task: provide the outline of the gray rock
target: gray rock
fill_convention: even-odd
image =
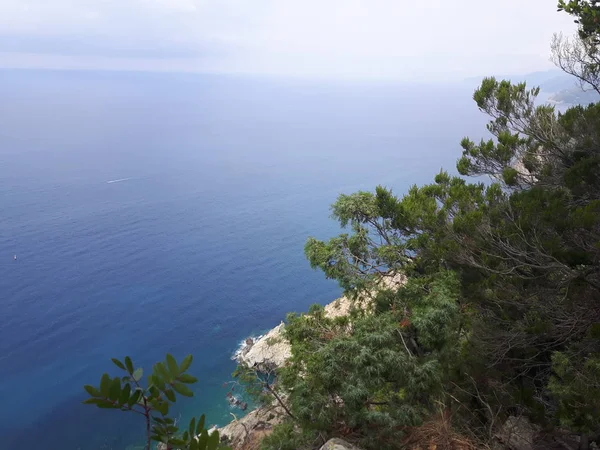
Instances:
[[[320,450],[361,450],[359,448],[341,439],[335,438],[330,440],[322,446]]]
[[[250,367],[256,368],[265,372],[269,372],[277,368],[283,367],[288,359],[291,357],[291,346],[285,337],[284,331],[285,326],[282,321],[281,324],[270,330],[267,334],[256,340],[249,338],[245,341],[245,348],[237,357],[238,363],[244,363]],[[354,303],[347,297],[342,297],[325,306],[325,317],[334,318],[348,315]],[[406,277],[402,274],[389,275],[381,279],[379,283],[379,288],[383,288],[397,290],[406,283]],[[376,291],[363,295],[357,300],[359,304],[366,308],[371,304]]]
[[[282,322],[280,325],[272,329],[266,335],[252,343],[252,345],[247,345],[247,351],[238,357],[239,362],[243,362],[250,367],[256,367],[266,372],[274,368],[282,367],[291,355],[291,347],[288,341],[284,338],[283,331],[285,326]]]
[[[269,405],[254,410],[239,420],[234,415],[234,420],[226,426],[218,430],[221,437],[227,438],[231,446],[236,447],[240,446],[250,439],[254,432],[269,429],[281,422],[284,416],[284,411],[281,407],[274,405]]]
[[[535,447],[536,437],[540,431],[540,427],[532,424],[527,418],[522,416],[520,417],[510,416],[506,421],[495,437],[504,448],[510,450],[533,450]],[[500,448],[498,445],[496,448]]]

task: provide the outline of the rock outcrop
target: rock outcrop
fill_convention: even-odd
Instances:
[[[238,354],[237,358],[238,362],[246,364],[251,367],[255,367],[261,369],[272,369],[283,366],[285,362],[291,355],[291,348],[289,342],[285,339],[284,334],[285,325],[283,322],[271,330],[265,335],[254,341],[250,338],[246,340],[244,350]],[[353,301],[346,297],[342,297],[325,306],[325,316],[332,318],[348,315],[352,307]],[[383,277],[380,284],[381,288],[397,289],[405,284],[406,278],[403,274]],[[368,294],[359,299],[361,306],[367,309],[372,299],[372,294]]]
[[[558,429],[548,430],[544,430],[539,426],[532,423],[526,416],[509,416],[505,422],[495,435],[491,446],[491,450],[573,450],[579,448],[597,448],[593,443],[588,447],[580,447],[580,436],[571,434],[566,430]]]
[[[285,412],[279,405],[275,404],[270,406],[256,409],[240,419],[236,419],[226,426],[218,431],[232,449],[248,449],[259,448],[259,442],[262,437],[269,434],[271,429],[283,420]],[[246,339],[242,349],[235,355],[238,362],[266,372],[283,366],[291,356],[291,347],[284,334],[285,324],[282,322],[266,334],[256,339],[251,338]],[[373,298],[373,294],[369,293],[359,298],[357,303],[346,297],[342,297],[325,306],[325,316],[332,318],[349,315],[353,305],[357,304],[362,308],[368,308]],[[403,275],[390,275],[381,279],[380,288],[397,289],[403,285],[407,278]],[[357,448],[339,439],[332,439],[321,448],[327,450],[358,450]]]
[[[274,405],[259,408],[252,411],[241,419],[236,419],[223,428],[219,429],[220,437],[230,446],[235,449],[249,447],[250,443],[260,440],[263,436],[268,434],[272,428],[283,420],[285,414],[282,408]]]
[[[520,417],[510,416],[506,421],[501,429],[495,437],[504,447],[513,450],[531,450],[536,440],[536,434],[540,431],[539,427],[535,426],[525,417]]]
[[[330,440],[322,446],[320,450],[360,450],[359,448],[353,445],[348,443],[344,440],[335,438]]]
[[[238,361],[246,364],[250,367],[267,368],[272,368],[281,367],[291,355],[291,348],[289,342],[283,337],[283,331],[285,326],[283,322],[282,323],[254,342],[249,340],[246,341],[246,350],[238,356]]]

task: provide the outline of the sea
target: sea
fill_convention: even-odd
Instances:
[[[231,407],[226,398],[235,365],[232,356],[245,337],[259,334],[284,320],[288,312],[303,312],[313,303],[328,304],[342,293],[336,282],[311,269],[302,252],[308,236],[326,239],[341,232],[328,209],[339,195],[384,185],[400,196],[413,185],[430,182],[442,167],[454,173],[463,136],[483,137],[486,119],[471,99],[475,83],[409,83],[344,82],[224,75],[94,71],[4,70],[0,72],[0,448],[57,450],[142,449],[144,427],[137,416],[83,405],[85,384],[98,384],[102,373],[119,374],[109,358],[129,356],[147,371],[169,351],[179,360],[189,353],[195,356],[190,372],[198,378],[193,399],[181,398],[173,412],[183,421],[205,413],[209,425],[223,425],[244,413]]]

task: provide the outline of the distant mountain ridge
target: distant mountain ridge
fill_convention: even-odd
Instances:
[[[594,90],[583,91],[572,75],[567,74],[557,69],[551,69],[551,70],[534,72],[529,74],[521,75],[508,75],[496,76],[497,79],[507,79],[515,83],[525,81],[530,87],[539,86],[541,90],[540,99],[552,103],[569,106],[569,105],[588,104],[598,100],[598,95]],[[468,78],[463,81],[466,83],[479,84],[485,77],[481,76]]]

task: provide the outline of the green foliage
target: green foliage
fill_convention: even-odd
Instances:
[[[503,180],[506,185],[513,186],[517,184],[518,180],[518,176],[519,174],[517,170],[511,167],[508,167],[503,169],[502,176]]]
[[[330,318],[325,316],[323,308],[312,308],[308,315],[289,315],[285,334],[292,346],[292,359],[279,372],[280,387],[289,394],[287,399],[296,424],[302,432],[311,435],[352,433],[364,448],[392,448],[402,438],[404,429],[420,424],[428,411],[442,395],[444,384],[457,362],[460,334],[457,299],[460,287],[456,275],[448,272],[440,272],[430,277],[410,278],[406,288],[398,292],[382,291],[376,300],[376,313],[356,315],[349,324],[348,318]]]
[[[353,234],[343,234],[325,243],[310,237],[305,247],[305,253],[312,267],[322,269],[326,276],[337,280],[348,291],[365,289],[372,283],[374,275],[384,273],[392,268],[406,265],[410,258],[405,243],[394,231],[390,216],[396,205],[385,201],[390,192],[378,187],[377,195],[361,192],[351,195],[341,195],[332,207],[332,217],[338,220],[341,226],[351,228]]]
[[[597,433],[598,421],[600,414],[600,356],[596,355],[588,358],[583,361],[578,361],[577,355],[570,355],[561,352],[557,352],[552,355],[552,366],[554,374],[551,378],[549,384],[549,389],[558,401],[559,406],[557,416],[562,426],[584,433]]]
[[[293,422],[289,421],[286,421],[274,427],[273,431],[261,441],[261,450],[300,450],[315,448],[315,442],[318,442],[315,434],[309,431],[305,431],[295,426]]]
[[[275,374],[269,371],[264,367],[262,372],[243,363],[239,363],[233,374],[233,376],[237,381],[243,387],[245,391],[256,404],[265,406],[273,401],[273,396],[271,392],[275,379]]]
[[[582,38],[594,38],[597,44],[597,36],[600,29],[600,6],[596,0],[559,0],[558,5],[558,10],[567,12],[575,17],[575,23],[579,25],[579,33]]]
[[[426,419],[440,404],[453,413],[452,418],[482,439],[490,439],[506,411],[517,410],[544,424],[559,423],[578,433],[596,432],[599,403],[600,243],[600,103],[570,108],[562,113],[537,101],[539,88],[486,77],[472,96],[478,108],[490,117],[487,129],[492,137],[476,142],[464,137],[457,169],[462,176],[488,177],[491,182],[479,183],[441,171],[429,185],[411,187],[402,197],[379,185],[374,191],[340,196],[331,208],[344,233],[325,242],[310,237],[304,250],[311,266],[322,270],[328,278],[336,279],[353,300],[381,288],[378,283],[385,275],[403,273],[408,279],[403,289],[377,291],[370,309],[361,303],[348,318],[327,319],[322,308],[312,308],[309,314],[288,316],[287,336],[292,346],[292,360],[279,374],[296,422],[285,427],[289,440],[307,432],[323,435],[348,435],[367,448],[394,448],[405,429]],[[559,46],[561,67],[599,91],[598,39],[600,28],[600,5],[594,1],[560,1],[560,8],[577,17],[582,47]]]
[[[194,392],[187,386],[197,382],[196,378],[186,372],[192,363],[192,355],[186,356],[179,365],[172,355],[167,354],[165,361],[156,363],[151,374],[147,375],[147,383],[142,385],[143,369],[134,367],[132,360],[128,355],[121,361],[115,358],[111,359],[114,365],[125,373],[125,375],[112,377],[107,373],[102,374],[98,387],[87,385],[83,387],[90,397],[82,402],[106,409],[117,409],[121,411],[135,413],[144,417],[147,431],[146,449],[150,450],[152,441],[163,443],[167,449],[194,450],[208,450],[225,449],[220,444],[218,432],[209,433],[205,428],[205,417],[201,416],[197,421],[193,418],[185,430],[181,431],[175,420],[169,416],[170,406],[178,400],[176,393],[191,398]]]

